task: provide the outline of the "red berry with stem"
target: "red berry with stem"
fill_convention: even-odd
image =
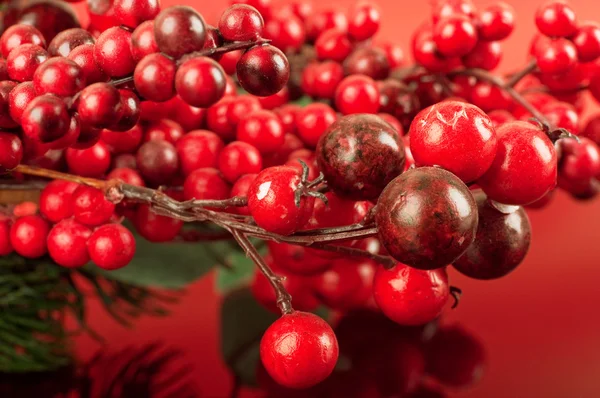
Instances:
[[[50,229],[48,224],[41,216],[35,215],[28,215],[19,218],[12,224],[10,232],[10,242],[15,251],[20,255],[26,258],[38,258],[47,253],[47,237]]]
[[[146,21],[137,26],[132,33],[131,40],[131,49],[134,60],[138,62],[147,55],[160,52],[154,36],[154,20],[150,21]]]
[[[376,47],[364,47],[354,50],[345,60],[343,64],[344,70],[346,75],[356,74],[360,74],[368,76],[376,80],[381,80],[387,78],[390,72],[390,67],[387,56],[383,50]]]
[[[219,31],[225,40],[230,41],[247,41],[256,39],[261,37],[264,24],[263,18],[257,9],[251,6],[243,4],[234,4],[226,9],[221,16],[218,26]]]
[[[499,2],[488,6],[478,13],[477,20],[478,35],[481,40],[488,41],[498,41],[506,39],[513,31],[515,24],[515,15],[513,7],[503,2]]]
[[[261,45],[253,47],[245,52],[239,60],[236,69],[237,75],[240,85],[251,94],[259,96],[268,96],[277,93],[287,84],[290,74],[290,69],[288,61],[282,51],[275,47],[270,45]]]
[[[359,113],[364,114],[370,113],[375,114],[379,109],[379,91],[377,85],[374,80],[367,76],[361,75],[353,75],[347,77],[341,81],[336,90],[334,99],[336,108],[343,114],[346,115]]]
[[[198,57],[187,60],[179,67],[175,76],[175,87],[178,95],[187,103],[196,107],[208,107],[214,104],[222,98],[225,92],[226,86],[226,77],[222,67],[213,59],[206,57]]]
[[[246,174],[237,179],[237,180],[233,185],[230,192],[230,197],[247,197],[248,192],[250,187],[256,178],[257,174]],[[237,214],[246,215],[250,215],[250,211],[247,206],[233,207],[231,210]]]
[[[111,156],[107,146],[101,141],[99,141],[92,146],[86,149],[81,150],[72,148],[68,148],[66,152],[66,159],[68,167],[71,172],[84,177],[98,178],[104,175],[110,166]]]
[[[207,29],[205,42],[203,46],[203,50],[214,49],[220,47],[223,43],[223,38],[221,34],[218,29],[211,25],[207,25]],[[221,57],[221,54],[215,54],[210,57],[218,61]]]
[[[176,148],[179,159],[181,171],[186,176],[195,170],[202,168],[209,167],[216,168],[218,164],[218,157],[224,146],[223,140],[216,134],[207,130],[196,130],[190,132],[177,141]]]
[[[29,81],[27,82],[23,82],[15,86],[10,91],[8,98],[10,116],[16,123],[21,124],[22,115],[26,107],[33,99],[37,97],[33,83]]]
[[[296,124],[297,132],[299,136],[305,144],[311,147],[315,147],[319,141],[319,139],[330,126],[336,121],[337,117],[335,112],[329,105],[321,103],[312,103],[298,111],[296,115]]]
[[[39,30],[28,24],[17,24],[8,27],[0,37],[0,52],[3,57],[7,58],[12,50],[24,44],[31,44],[46,48],[46,40]]]
[[[381,17],[380,12],[376,5],[366,1],[356,4],[351,10],[349,16],[348,33],[354,40],[361,41],[371,38],[378,31]]]
[[[6,256],[13,252],[13,248],[10,239],[11,220],[4,218],[0,220],[0,256]]]
[[[202,168],[194,171],[186,177],[183,187],[183,195],[185,200],[190,200],[194,199],[199,200],[219,200],[228,199],[231,187],[220,172],[213,168]]]
[[[92,261],[99,267],[106,270],[115,270],[123,267],[130,263],[135,254],[136,244],[133,234],[126,228],[119,224],[108,224],[100,227],[93,232],[87,243],[88,252]]]
[[[19,165],[23,157],[23,146],[21,140],[17,135],[9,133],[0,132],[0,171],[5,172],[13,169]]]
[[[131,49],[131,32],[121,27],[112,27],[103,32],[98,38],[94,46],[94,59],[100,69],[107,75],[111,77],[121,77],[131,74],[136,66],[133,57]]]
[[[95,46],[92,44],[84,44],[72,50],[68,57],[69,59],[73,61],[81,68],[86,84],[91,84],[97,82],[107,81],[108,79],[107,75],[101,69],[94,59],[94,52]]]
[[[51,222],[56,223],[73,215],[73,209],[72,196],[74,191],[80,186],[76,183],[63,180],[53,180],[41,191],[39,203],[40,211],[43,216]]]
[[[84,88],[85,84],[85,77],[81,68],[73,61],[67,58],[61,57],[52,57],[38,67],[33,76],[33,81],[35,89],[38,94],[50,93],[62,97],[69,97],[74,95]]]
[[[412,122],[409,130],[411,149],[412,154],[418,166],[439,166],[453,173],[465,182],[471,182],[476,180],[486,172],[494,160],[497,148],[497,141],[496,134],[490,119],[483,111],[475,106],[460,101],[445,101],[424,109],[418,114]]]
[[[158,185],[169,183],[176,174],[179,168],[179,161],[176,149],[173,144],[163,140],[153,140],[145,143],[138,149],[137,156],[137,165],[140,172],[144,179],[153,184]]]
[[[70,124],[70,117],[66,105],[63,100],[51,94],[45,94],[32,100],[25,109],[22,115],[21,120],[22,129],[25,136],[35,142],[49,143],[57,140],[63,137],[68,132]]]
[[[160,4],[159,0],[114,0],[112,7],[116,21],[120,24],[131,28],[135,28],[145,21],[153,20],[157,16],[160,11]]]
[[[79,46],[86,44],[95,44],[95,39],[87,30],[79,28],[71,28],[63,31],[56,36],[53,39],[48,46],[48,53],[52,56],[57,56],[68,57],[72,50]]]
[[[225,179],[231,183],[235,182],[238,178],[245,174],[251,174],[260,172],[262,168],[262,157],[258,149],[249,143],[238,141],[234,141],[223,148],[218,157],[218,167]]]
[[[92,232],[90,228],[72,219],[67,219],[59,222],[50,230],[47,239],[48,252],[51,258],[59,265],[68,268],[75,268],[84,266],[90,259],[87,248],[87,239],[91,236]]]
[[[474,24],[468,17],[460,15],[453,15],[438,21],[435,25],[433,32],[433,39],[438,50],[444,55],[448,57],[464,56],[474,49],[477,42],[477,31]]]
[[[103,128],[108,127],[115,122],[119,118],[121,111],[121,100],[119,92],[113,85],[106,83],[96,83],[88,86],[81,91],[77,105],[77,109],[82,123],[98,128]]]
[[[496,68],[500,62],[502,56],[502,52],[500,43],[495,41],[479,41],[472,51],[461,59],[465,67],[470,68],[477,68],[487,70],[492,70]]]
[[[146,56],[139,61],[134,71],[134,81],[135,87],[140,96],[151,101],[162,102],[171,99],[175,94],[175,76],[177,68],[175,62],[170,58],[161,53],[153,53]]]
[[[33,79],[34,74],[38,67],[49,58],[48,54],[45,49],[39,46],[31,44],[25,44],[14,49],[7,57],[7,71],[10,78],[20,82],[29,81]]]
[[[316,54],[319,60],[330,60],[338,62],[342,62],[350,53],[352,49],[352,45],[346,32],[336,29],[330,29],[320,34],[315,43],[315,48]]]
[[[141,176],[138,172],[133,169],[125,167],[119,167],[113,169],[106,177],[107,180],[115,179],[123,181],[125,183],[141,187],[146,186]]]
[[[551,37],[569,37],[575,34],[577,30],[577,20],[575,12],[567,2],[560,0],[551,0],[540,6],[537,11],[535,17],[535,22],[538,29],[542,34]]]
[[[324,174],[329,187],[338,195],[358,200],[365,200],[376,199],[388,183],[403,171],[405,158],[403,142],[397,131],[378,116],[362,114],[344,116],[329,127],[319,141],[316,151],[319,168]],[[352,169],[352,173],[347,172]]]
[[[338,359],[339,351],[337,340],[331,327],[322,319],[316,315],[309,313],[296,311],[289,314],[285,314],[267,329],[261,340],[260,349],[261,360],[270,376],[278,383],[289,388],[307,388],[317,384],[329,376],[332,372]]]
[[[520,205],[528,204],[542,197],[556,186],[557,170],[557,155],[553,144],[544,132],[537,127],[527,122],[517,121],[504,124],[496,130],[498,141],[498,149],[492,167],[476,182],[491,199],[505,204]]]
[[[478,220],[477,205],[471,193],[465,184],[453,174],[440,168],[422,167],[407,171],[392,181],[384,190],[378,200],[375,217],[380,241],[389,254],[397,260],[414,268],[426,270],[440,268],[450,264],[464,253],[475,238]]]
[[[154,33],[156,42],[160,51],[174,58],[179,58],[184,55],[192,52],[201,50],[204,45],[206,37],[206,26],[204,20],[201,15],[192,8],[187,6],[172,6],[162,10],[154,20]]]
[[[254,146],[262,154],[268,154],[279,150],[284,143],[284,133],[283,126],[275,113],[267,110],[257,110],[242,118],[238,124],[237,129],[237,140],[248,143]]]
[[[282,235],[292,234],[303,226],[311,215],[314,204],[314,198],[305,194],[301,191],[305,186],[301,174],[294,168],[287,166],[278,166],[268,168],[260,172],[248,191],[248,207],[257,225],[268,231]]]
[[[533,54],[536,60],[538,67],[542,73],[551,74],[558,74],[563,73],[574,67],[577,61],[577,52],[576,48],[572,42],[566,39],[561,38],[544,40],[541,44],[535,47]]]
[[[90,226],[97,226],[105,223],[110,220],[114,213],[115,209],[115,204],[107,200],[103,191],[92,187],[81,185],[72,193],[73,208],[73,212],[75,220],[83,224]]]
[[[153,242],[167,242],[171,241],[177,237],[183,226],[183,221],[169,217],[160,215],[154,212],[149,205],[141,205],[136,209],[134,222],[137,232],[148,241]]]
[[[374,277],[373,292],[376,303],[381,310],[388,318],[401,325],[413,326],[425,324],[437,318],[441,313],[448,300],[450,292],[447,274],[445,269],[427,270],[418,270],[398,262],[391,270],[379,267]]]
[[[305,42],[306,34],[304,25],[300,19],[294,16],[287,15],[284,17],[277,17],[270,20],[265,24],[264,34],[265,38],[270,39],[272,45],[278,48],[286,53],[299,51]]]
[[[585,22],[579,25],[576,35],[571,39],[577,50],[577,54],[579,62],[591,62],[596,60],[600,55],[600,25],[593,22]]]
[[[131,153],[136,150],[142,141],[142,130],[141,126],[137,125],[129,130],[121,132],[110,130],[103,130],[101,134],[101,140],[110,148],[111,152],[116,154],[125,153]]]

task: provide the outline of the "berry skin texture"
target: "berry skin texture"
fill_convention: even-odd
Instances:
[[[301,176],[297,169],[287,166],[276,166],[265,169],[259,173],[248,192],[248,207],[257,225],[268,231],[282,235],[290,235],[306,224],[312,212],[314,205],[314,198],[305,195],[300,198],[299,207],[295,204],[296,192],[301,186]]]
[[[0,37],[0,52],[4,58],[7,58],[12,50],[24,44],[31,44],[46,48],[46,41],[40,31],[32,26],[24,24],[16,24],[18,25],[9,26]]]
[[[140,96],[151,101],[162,102],[171,99],[175,94],[175,89],[174,85],[176,70],[175,62],[171,59],[160,53],[148,54],[138,62],[134,72],[134,82],[136,89]]]
[[[146,21],[141,24],[132,32],[131,41],[131,45],[132,55],[135,61],[139,61],[147,55],[159,52],[159,49],[154,36],[154,20]]]
[[[289,314],[285,314],[267,329],[261,340],[260,347],[260,355],[262,362],[270,376],[278,383],[286,387],[298,389],[311,387],[322,381],[332,373],[338,358],[339,352],[338,342],[332,329],[324,320],[314,314],[296,311]]]
[[[223,38],[228,41],[245,41],[257,39],[261,36],[264,25],[263,18],[257,9],[251,6],[243,4],[234,4],[226,9],[221,16],[219,21],[218,28]]]
[[[148,205],[140,205],[136,211],[134,224],[138,233],[150,242],[168,242],[177,237],[183,226],[183,222],[173,218],[159,215],[152,211]]]
[[[331,29],[322,33],[317,39],[315,46],[316,53],[319,60],[331,60],[337,62],[342,62],[350,53],[352,49],[352,44],[346,32],[336,29]]]
[[[415,268],[425,270],[437,269],[450,264],[465,252],[475,237],[478,221],[477,205],[471,193],[465,184],[453,174],[440,168],[424,167],[409,170],[392,181],[385,189],[379,198],[375,217],[379,238],[383,246],[396,260]]]
[[[153,140],[145,143],[140,147],[137,153],[137,165],[141,175],[149,182],[156,185],[166,184],[170,182],[173,176],[175,176],[179,168],[179,162],[177,152],[173,144],[163,140]]]
[[[119,92],[114,86],[106,83],[96,83],[88,86],[82,90],[78,102],[77,110],[79,114],[82,123],[98,128],[109,127],[112,123],[119,118],[121,111],[121,100]]]
[[[298,135],[305,144],[310,147],[316,147],[320,138],[329,127],[336,121],[337,117],[335,112],[329,105],[321,103],[312,103],[297,111],[295,119],[296,119],[296,126]]]
[[[576,197],[586,197],[589,192],[596,192],[594,185],[594,179],[600,175],[600,150],[594,142],[585,137],[580,137],[579,143],[572,139],[567,139],[559,141],[561,153],[558,172],[558,186],[570,193]]]
[[[64,267],[71,268],[81,267],[87,263],[90,259],[87,248],[87,239],[91,236],[92,232],[90,228],[72,219],[61,220],[50,231],[47,238],[48,251],[51,258],[58,264]]]
[[[79,28],[74,28],[65,30],[55,36],[48,46],[48,53],[52,56],[57,56],[68,57],[72,50],[79,46],[86,44],[94,44],[95,41],[93,37],[87,30]]]
[[[123,267],[130,263],[135,254],[136,244],[134,237],[128,229],[119,224],[108,224],[100,227],[93,232],[87,243],[88,252],[92,261],[99,267],[105,270],[115,270]]]
[[[477,43],[477,32],[475,26],[468,17],[460,15],[455,15],[439,20],[434,28],[433,35],[433,39],[439,52],[448,57],[463,56],[467,54],[474,48]]]
[[[348,33],[354,40],[359,41],[367,40],[376,34],[379,28],[381,16],[378,8],[370,2],[361,2],[354,6],[350,12],[349,16]]]
[[[204,20],[201,15],[192,8],[187,6],[172,6],[162,10],[154,20],[154,33],[156,42],[158,47],[161,51],[174,58],[179,58],[185,54],[201,50],[204,45],[206,37],[206,26]]]
[[[318,165],[333,191],[341,196],[357,200],[365,200],[376,199],[389,182],[404,170],[405,152],[402,139],[392,126],[376,115],[357,114],[343,117],[329,127],[319,141],[316,151]]]
[[[110,166],[111,156],[107,146],[101,141],[99,141],[88,149],[78,150],[79,149],[68,148],[66,152],[66,159],[69,170],[75,174],[86,177],[98,178],[104,175]]]
[[[290,15],[283,18],[275,18],[268,21],[265,26],[264,33],[265,38],[272,39],[271,44],[285,52],[296,52],[301,48],[305,41],[306,35],[304,25],[300,19]]]
[[[70,117],[68,113],[66,105],[63,100],[51,94],[46,94],[35,98],[30,102],[23,112],[21,119],[21,124],[24,135],[35,142],[49,143],[58,140],[67,134],[70,126]]]
[[[483,175],[491,165],[494,160],[497,149],[497,140],[494,128],[490,119],[482,110],[473,105],[457,101],[443,101],[425,109],[418,114],[412,122],[409,130],[411,151],[417,166],[439,166],[453,173],[466,183],[474,181]]]
[[[499,2],[488,6],[481,11],[477,16],[477,26],[479,39],[486,41],[498,41],[506,39],[513,31],[515,24],[515,15],[513,7],[503,2]]]
[[[241,86],[251,94],[258,96],[267,96],[272,95],[278,92],[287,84],[290,74],[289,62],[283,52],[275,47],[270,45],[262,45],[253,47],[245,52],[241,57],[237,64],[236,69],[238,79]]]
[[[19,165],[23,157],[23,146],[21,141],[17,135],[9,133],[0,132],[0,172],[5,172],[13,169]]]
[[[75,220],[83,224],[90,226],[97,226],[106,223],[113,216],[115,208],[115,204],[107,200],[104,193],[100,190],[95,188],[82,185],[75,190],[72,195],[73,207],[73,212]]]
[[[346,58],[343,64],[345,74],[348,75],[360,74],[368,76],[376,80],[386,79],[389,75],[390,71],[390,64],[384,50],[374,47],[362,47],[355,50]]]
[[[69,54],[68,58],[76,63],[82,70],[86,84],[91,84],[91,83],[107,81],[108,77],[99,67],[94,59],[95,44],[85,44],[76,48]]]
[[[558,74],[566,72],[573,68],[577,61],[577,50],[574,44],[569,40],[561,38],[544,40],[540,44],[535,47],[533,54],[536,60],[538,67],[542,73],[551,74]]]
[[[53,94],[60,97],[69,97],[74,95],[85,87],[85,77],[81,68],[73,61],[67,58],[61,57],[52,57],[40,65],[36,70],[33,77],[33,81],[36,92],[40,95],[47,93]]]
[[[127,30],[120,27],[112,27],[103,32],[98,38],[94,46],[94,59],[100,69],[106,74],[111,77],[121,77],[131,74],[134,70],[136,65],[131,50],[131,33]]]
[[[491,200],[510,205],[523,205],[531,203],[542,197],[556,186],[557,178],[557,155],[553,144],[543,131],[527,122],[517,121],[507,123],[496,129],[498,141],[498,149],[494,161],[489,169],[477,182]]]
[[[576,15],[574,11],[567,2],[560,0],[552,0],[538,7],[535,17],[535,22],[538,29],[542,34],[551,37],[569,37],[575,34],[577,30],[577,24]]]
[[[160,4],[159,0],[114,0],[112,7],[115,19],[121,24],[131,28],[135,28],[143,22],[154,19],[160,11]]]
[[[475,191],[474,196],[478,206],[478,227],[476,236],[474,241],[463,255],[453,263],[453,267],[463,274],[472,278],[486,280],[503,277],[515,269],[523,260],[528,251],[531,238],[531,227],[525,210],[521,207],[514,207],[510,206],[505,209],[498,207],[487,201],[486,195],[481,191]]]
[[[213,168],[201,168],[191,173],[185,180],[183,187],[183,195],[185,200],[190,200],[194,199],[199,200],[220,200],[228,198],[231,188],[230,186],[219,171]]]
[[[577,34],[571,39],[577,50],[578,60],[581,62],[591,62],[596,60],[600,55],[600,25],[593,22],[585,22],[581,24],[580,23]]]
[[[246,142],[254,146],[262,154],[268,154],[278,151],[283,145],[285,140],[283,126],[278,116],[273,112],[266,110],[258,110],[241,119],[237,127],[237,138],[239,141]]]
[[[213,59],[206,57],[198,57],[187,60],[179,67],[175,76],[175,87],[178,95],[188,104],[197,107],[208,107],[214,104],[222,98],[225,93],[226,87],[226,77],[222,67]]]
[[[9,103],[9,110],[12,120],[21,125],[21,118],[25,109],[30,102],[37,97],[33,83],[29,81],[30,82],[24,82],[17,85],[10,91],[8,99]],[[10,127],[5,124],[10,122],[0,122],[1,127]],[[13,87],[10,83],[7,87]],[[0,120],[2,120],[1,116]]]
[[[179,159],[181,171],[186,176],[195,170],[206,167],[216,168],[218,164],[218,159],[220,152],[224,149],[224,144],[222,139],[214,133],[207,130],[195,130],[188,133],[176,142],[176,148]]]
[[[367,76],[361,75],[353,75],[347,77],[340,82],[335,92],[335,103],[336,107],[342,114],[346,115],[360,113],[376,113],[379,109],[379,91],[374,80]]]
[[[29,81],[33,79],[34,74],[38,67],[48,59],[48,54],[45,49],[33,44],[25,44],[16,48],[8,55],[7,61],[7,69],[9,77],[13,80],[20,82]]]
[[[78,184],[63,180],[52,180],[41,192],[40,199],[39,201],[40,213],[47,219],[53,223],[56,223],[73,215],[72,194],[79,186]]]
[[[218,157],[218,168],[228,182],[233,183],[244,174],[249,174],[261,172],[262,167],[262,157],[257,148],[250,144],[238,141],[234,141],[223,148]]]
[[[47,253],[47,245],[46,241],[48,233],[50,229],[48,224],[42,217],[35,215],[28,215],[18,219],[12,224],[10,232],[10,242],[15,251],[20,255],[26,258],[38,258]]]
[[[432,321],[440,315],[449,297],[448,277],[445,269],[427,270],[418,270],[398,262],[392,269],[378,268],[374,278],[373,289],[374,298],[378,306],[387,317],[400,325],[413,326],[425,324]]]

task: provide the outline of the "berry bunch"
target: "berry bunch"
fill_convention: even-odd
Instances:
[[[39,216],[33,213],[2,220],[3,254],[14,250],[25,258],[48,254],[59,265],[75,268],[91,260],[107,270],[123,266],[133,257],[135,241],[118,222],[127,217],[143,238],[158,243],[180,238],[184,222],[211,222],[236,241],[258,267],[251,289],[258,302],[284,315],[264,334],[260,353],[266,372],[282,386],[305,389],[322,381],[333,371],[341,349],[333,330],[325,321],[307,312],[321,304],[343,313],[353,310],[378,310],[401,326],[423,325],[436,320],[459,290],[449,285],[448,268],[477,279],[499,279],[514,270],[525,258],[532,237],[525,207],[544,207],[557,187],[582,200],[597,196],[600,173],[600,115],[581,124],[581,117],[589,103],[581,99],[586,91],[600,102],[600,28],[591,23],[579,23],[568,4],[553,0],[540,7],[534,20],[541,34],[532,43],[528,65],[506,76],[492,73],[503,55],[499,42],[511,35],[515,18],[511,7],[500,2],[478,10],[470,0],[440,0],[433,6],[430,18],[415,31],[411,47],[415,65],[406,66],[403,51],[397,44],[373,42],[382,15],[372,3],[359,2],[346,13],[333,10],[316,11],[304,0],[278,6],[266,0],[244,0],[224,10],[217,27],[208,26],[197,12],[183,5],[161,9],[154,0],[115,1],[104,9],[89,8],[91,24],[86,31],[65,23],[61,33],[47,29],[41,21],[13,24],[0,36],[0,74],[0,167],[26,183],[31,175],[56,179],[42,191]],[[268,255],[263,259],[248,237],[268,240]]]

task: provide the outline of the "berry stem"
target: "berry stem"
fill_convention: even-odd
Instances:
[[[248,49],[255,46],[269,43],[271,40],[261,38],[261,39],[245,41],[231,43],[218,47],[206,49],[190,53],[185,55],[178,60],[177,63],[179,65],[189,59],[192,58],[204,56],[210,56],[222,54],[233,51],[239,50],[243,50]]]
[[[534,60],[532,60],[522,69],[513,74],[508,78],[506,82],[506,86],[510,87],[514,87],[525,77],[537,69],[537,62]]]

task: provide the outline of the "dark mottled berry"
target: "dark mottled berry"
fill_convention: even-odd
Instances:
[[[319,168],[324,174],[329,186],[339,195],[358,200],[376,199],[389,182],[403,172],[405,160],[405,151],[402,139],[395,129],[378,116],[369,114],[355,114],[342,117],[330,126],[320,139],[316,151]]]
[[[474,241],[463,255],[453,263],[454,268],[465,275],[472,278],[485,280],[503,277],[516,268],[524,259],[528,251],[531,238],[531,227],[525,210],[519,206],[498,205],[488,201],[486,195],[479,190],[474,192],[474,196],[477,203],[479,219],[476,237]]]
[[[381,194],[377,203],[376,220],[380,241],[391,256],[403,263],[419,269],[428,270],[440,268],[452,263],[463,254],[475,238],[478,222],[477,204],[467,186],[455,175],[440,168],[432,167],[422,167],[407,171],[391,182]]]

